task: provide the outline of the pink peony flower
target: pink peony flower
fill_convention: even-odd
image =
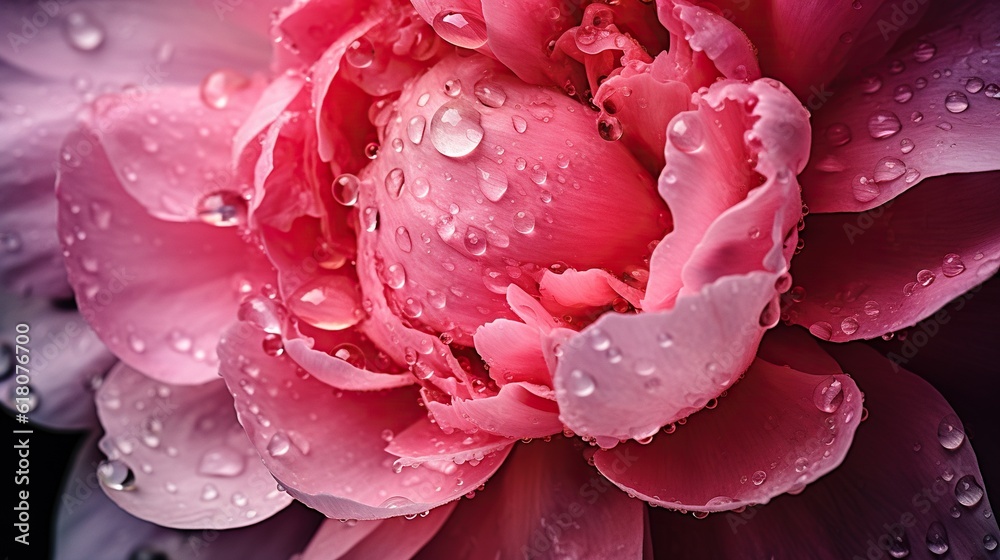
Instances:
[[[1000,9],[992,3],[706,1],[482,2],[301,0],[129,3],[91,0],[4,5],[4,20],[14,22],[0,53],[6,122],[2,135],[4,334],[23,322],[54,351],[35,360],[30,403],[15,400],[16,376],[3,380],[9,406],[52,428],[95,428],[88,384],[103,432],[98,465],[92,439],[73,467],[78,481],[95,472],[104,493],[64,500],[56,553],[67,558],[155,554],[193,558],[206,546],[212,557],[391,558],[865,558],[990,555],[998,534],[975,454],[957,414],[932,385],[906,370],[915,357],[1000,266],[1000,85]],[[911,341],[893,349],[856,342],[898,333]]]

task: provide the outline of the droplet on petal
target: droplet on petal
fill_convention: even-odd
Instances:
[[[868,129],[871,137],[875,139],[881,139],[891,137],[900,131],[902,127],[898,118],[893,112],[886,110],[878,110],[871,114],[868,120]]]
[[[123,462],[119,460],[111,460],[100,463],[97,468],[97,475],[101,482],[106,486],[114,490],[126,491],[135,489],[135,480],[134,475],[130,468]]]
[[[237,193],[230,191],[217,191],[203,196],[197,205],[197,212],[200,219],[205,223],[219,227],[226,227],[235,226],[245,222],[247,215],[246,201]]]
[[[495,108],[499,108],[505,103],[507,95],[504,89],[495,81],[489,78],[483,78],[476,83],[474,87],[474,93],[479,102],[488,107]]]
[[[65,17],[64,32],[67,41],[74,49],[85,52],[94,51],[102,45],[105,39],[105,32],[101,25],[84,12],[77,11],[69,14]]]
[[[200,92],[202,101],[208,106],[214,109],[225,109],[228,105],[232,95],[249,87],[251,81],[243,75],[231,70],[218,70],[209,74],[201,83]]]
[[[954,253],[950,253],[944,256],[942,264],[942,272],[945,277],[954,277],[959,275],[965,271],[966,267],[960,255]]]
[[[449,157],[461,157],[469,154],[479,146],[484,134],[484,130],[481,125],[481,114],[467,102],[456,100],[444,104],[437,110],[430,124],[430,139],[436,149],[442,154]]]
[[[357,201],[360,190],[360,180],[355,176],[351,174],[342,174],[335,179],[332,186],[332,193],[335,200],[342,205],[347,206],[353,206]]]
[[[375,51],[374,47],[370,41],[364,37],[360,37],[351,43],[347,48],[344,55],[346,62],[353,67],[361,69],[367,68],[372,65],[375,58]]]
[[[945,97],[945,107],[949,112],[957,114],[957,113],[961,113],[968,109],[969,105],[969,101],[967,97],[964,93],[957,91],[952,91]]]
[[[437,14],[431,25],[441,38],[458,47],[470,49],[476,49],[484,45],[487,40],[487,30],[484,21],[473,13],[459,10],[443,10]]]

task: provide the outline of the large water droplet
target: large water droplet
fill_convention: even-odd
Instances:
[[[237,193],[230,191],[217,191],[205,195],[198,201],[197,210],[199,218],[205,223],[219,227],[230,227],[245,223],[247,215],[247,208],[246,201]]]
[[[973,475],[967,475],[962,477],[957,481],[955,489],[955,495],[958,502],[964,506],[968,507],[972,507],[978,504],[984,496],[984,490],[978,483]]]
[[[820,410],[827,413],[835,413],[844,400],[843,387],[841,382],[832,376],[822,382],[814,388],[813,401],[815,406]]]
[[[616,141],[622,137],[623,133],[623,127],[620,121],[616,117],[602,113],[597,122],[598,132],[601,138],[607,141]]]
[[[401,195],[405,182],[405,178],[403,170],[399,168],[394,168],[387,173],[384,182],[386,191],[392,199],[398,199]]]
[[[935,276],[933,272],[927,269],[923,269],[917,273],[916,277],[917,281],[921,286],[926,287],[930,285],[935,280]]]
[[[988,534],[983,537],[983,545],[986,551],[995,551],[998,547],[998,543],[997,539],[992,535]]]
[[[530,212],[524,211],[519,211],[515,213],[513,220],[513,225],[516,231],[523,234],[529,234],[535,229],[535,218]]]
[[[360,180],[355,176],[351,174],[342,174],[333,181],[332,188],[332,194],[334,199],[339,203],[345,206],[352,206],[357,202],[360,189]]]
[[[954,277],[959,275],[965,271],[966,267],[960,255],[954,253],[950,253],[944,256],[942,264],[942,272],[945,277]]]
[[[291,442],[285,432],[279,430],[273,434],[267,446],[268,453],[273,457],[279,457],[285,455],[291,447]]]
[[[406,273],[403,265],[396,263],[398,264],[393,264],[387,267],[385,273],[385,282],[391,289],[400,289],[406,284]]]
[[[961,446],[965,439],[964,429],[959,419],[952,414],[945,417],[940,423],[938,429],[938,440],[945,449],[953,450]]]
[[[905,172],[906,168],[904,163],[899,159],[891,157],[884,157],[877,162],[874,169],[873,176],[875,182],[886,182],[894,180],[902,176]]]
[[[843,319],[841,323],[841,329],[846,335],[851,335],[858,331],[859,325],[858,321],[852,317],[848,317]]]
[[[288,301],[289,308],[296,317],[316,327],[331,331],[339,331],[355,325],[361,317],[359,310],[358,294],[348,281],[336,276],[316,276],[299,287],[291,296]]]
[[[469,226],[466,231],[464,238],[464,245],[467,251],[474,256],[478,256],[484,254],[487,248],[487,236],[484,231],[474,226]]]
[[[476,49],[484,45],[487,40],[487,33],[486,26],[482,19],[470,12],[455,10],[443,10],[437,14],[431,25],[441,38],[456,46],[469,49]]]
[[[880,193],[880,189],[875,180],[869,178],[862,174],[858,174],[852,181],[852,193],[855,199],[860,202],[868,202],[878,197]]]
[[[475,83],[474,89],[474,93],[479,102],[488,107],[495,108],[499,108],[505,103],[507,96],[505,90],[494,80],[490,78],[484,78]]]
[[[589,374],[579,369],[575,369],[570,372],[567,382],[569,390],[575,395],[579,397],[586,397],[592,395],[596,389],[596,384]]]
[[[934,521],[929,527],[926,536],[926,543],[929,551],[935,554],[941,555],[946,553],[949,549],[947,533],[943,525],[939,522]]]
[[[410,141],[415,145],[419,145],[423,138],[426,120],[423,116],[418,115],[411,118],[407,126],[407,135]]]
[[[966,83],[966,91],[972,94],[975,94],[984,89],[985,85],[984,80],[978,77],[971,77]]]
[[[481,114],[468,103],[460,100],[455,100],[444,104],[437,111],[432,119],[430,126],[430,139],[436,149],[442,154],[449,157],[461,157],[469,154],[478,147],[485,133],[481,125]]]
[[[201,84],[200,93],[202,101],[208,106],[214,109],[225,109],[229,104],[232,95],[249,87],[251,81],[244,76],[232,70],[223,69],[211,73],[205,77]]]
[[[893,97],[896,102],[901,103],[905,103],[912,99],[914,93],[912,87],[906,84],[902,84],[895,88]]]
[[[135,487],[135,480],[134,475],[130,468],[123,462],[119,460],[102,461],[97,468],[97,475],[101,482],[106,486],[114,490],[133,490]]]
[[[67,42],[76,50],[87,52],[92,51],[100,47],[103,43],[105,39],[105,32],[102,26],[90,16],[86,13],[77,11],[67,15],[64,24],[64,32]]]
[[[759,486],[766,480],[767,476],[766,472],[761,470],[757,470],[759,471],[755,471],[751,477],[751,481],[754,485]]]
[[[503,197],[507,190],[509,185],[507,175],[500,170],[489,171],[477,166],[476,169],[478,173],[479,183],[479,187],[484,196],[489,200],[493,202],[497,202]]]
[[[701,122],[696,115],[686,113],[682,113],[674,119],[673,123],[669,126],[668,133],[669,142],[679,150],[686,153],[690,153],[695,151],[702,147],[704,143],[704,133]]]
[[[867,124],[870,136],[875,139],[881,139],[891,137],[900,131],[902,126],[896,114],[887,110],[878,110],[870,115]]]
[[[372,43],[364,37],[360,37],[351,43],[347,48],[344,54],[344,58],[349,65],[361,69],[367,68],[373,64],[375,57],[375,49]]]
[[[969,101],[967,97],[964,93],[957,91],[952,91],[945,97],[945,108],[952,113],[961,113],[968,109],[969,105]]]

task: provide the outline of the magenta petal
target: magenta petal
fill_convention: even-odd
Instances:
[[[395,456],[385,451],[384,431],[401,432],[422,416],[416,391],[409,389],[361,393],[335,390],[309,377],[307,373],[285,356],[271,357],[262,348],[264,333],[245,322],[230,328],[220,345],[221,373],[236,397],[236,408],[243,425],[271,473],[297,499],[330,517],[363,520],[418,514],[458,498],[493,474],[508,452],[501,451],[487,457],[475,467],[465,464],[452,469],[431,464],[402,474],[393,470]]]
[[[632,442],[598,453],[595,458],[598,469],[622,488],[660,506],[697,511],[725,511],[752,504],[765,503],[778,494],[800,491],[803,487],[837,467],[849,449],[853,434],[861,419],[862,395],[851,378],[845,375],[818,375],[772,364],[758,359],[715,409],[702,411],[670,434],[658,434],[645,446]],[[806,338],[804,344],[816,344]]]
[[[111,463],[97,469],[104,491],[118,505],[133,515],[165,526],[183,529],[240,527],[256,523],[273,515],[291,503],[291,497],[277,489],[232,411],[232,399],[221,380],[197,386],[166,385],[149,378],[122,364],[110,372],[96,395],[99,416],[106,433],[99,445]],[[131,473],[132,482],[125,481],[125,468]]]
[[[121,360],[155,378],[174,383],[200,383],[216,378],[217,368],[214,349],[223,328],[234,319],[243,285],[258,285],[271,278],[270,266],[254,247],[243,242],[234,228],[219,228],[199,222],[182,223],[161,221],[153,217],[121,187],[96,135],[87,130],[79,130],[68,136],[67,145],[88,144],[94,153],[61,174],[58,194],[60,201],[60,233],[66,252],[70,281],[76,292],[80,311],[105,343]]]
[[[559,416],[559,408],[551,398],[551,389],[522,382],[504,384],[497,395],[469,400],[454,398],[452,404],[459,414],[481,429],[490,433],[513,438],[528,438],[541,437],[558,433],[563,429]]]
[[[837,342],[874,337],[910,326],[934,313],[949,301],[992,276],[1000,267],[1000,226],[996,218],[1000,210],[1000,194],[997,189],[1000,172],[940,176],[880,207],[864,213],[815,215],[807,219],[806,244],[802,254],[796,257],[793,274],[800,293],[792,301],[788,316],[793,322],[808,327],[815,336]],[[834,274],[830,266],[831,258],[840,264]]]
[[[849,454],[838,468],[809,486],[801,495],[780,497],[763,507],[698,520],[672,515],[662,519],[658,529],[675,536],[662,551],[667,557],[696,557],[710,541],[719,557],[844,559],[849,558],[936,558],[929,550],[947,551],[946,558],[981,558],[990,556],[984,544],[1000,534],[986,494],[978,492],[983,486],[974,451],[950,405],[926,382],[909,372],[894,370],[889,362],[870,349],[857,343],[825,347],[865,390],[865,403],[871,412],[869,418],[859,426]]]
[[[325,521],[301,556],[301,560],[409,560],[436,534],[455,509],[456,504],[452,503],[437,508],[414,519],[398,518],[348,523],[333,519]]]
[[[606,314],[591,326],[562,345],[563,355],[559,361],[554,380],[562,421],[575,432],[582,435],[641,439],[657,432],[660,427],[685,417],[704,406],[738,378],[751,363],[757,345],[767,326],[760,317],[774,298],[777,274],[760,271],[740,276],[728,276],[704,287],[701,292],[679,298],[674,308],[668,311],[633,315]]]
[[[413,384],[415,380],[410,374],[389,374],[372,371],[357,361],[359,353],[365,352],[357,345],[347,341],[362,342],[355,339],[357,333],[352,332],[343,336],[345,341],[332,348],[333,355],[311,347],[307,338],[284,338],[284,346],[290,357],[322,382],[340,389],[358,391],[372,391],[395,388]],[[337,357],[338,350],[343,357]],[[356,361],[352,365],[351,360]]]
[[[708,62],[721,77],[739,80],[756,80],[762,76],[758,65],[755,47],[739,27],[722,14],[687,0],[657,1],[659,21],[671,32],[671,48],[669,57],[680,77],[693,91],[714,81],[710,76],[698,76],[698,72],[689,71],[705,67]]]
[[[842,84],[834,90],[828,104],[817,111],[813,139],[813,157],[803,177],[804,198],[814,212],[860,211],[879,206],[927,178],[952,173],[1000,170],[1000,69],[995,62],[1000,56],[1000,45],[980,38],[1000,27],[1000,4],[993,2],[973,2],[945,10],[944,20],[934,22],[941,29],[898,46],[891,55],[877,62],[859,83]]]
[[[668,127],[667,164],[660,177],[660,192],[674,215],[674,230],[667,234],[652,254],[649,283],[643,304],[645,310],[669,308],[677,294],[692,293],[716,279],[731,274],[743,274],[766,267],[773,270],[784,269],[794,249],[795,225],[801,215],[796,176],[808,159],[809,116],[787,89],[772,80],[759,80],[749,84],[730,81],[717,83],[697,99],[698,109],[677,114]]]
[[[386,451],[401,458],[396,464],[408,467],[436,461],[443,462],[464,463],[470,461],[481,461],[485,456],[513,444],[512,440],[480,431],[471,433],[456,431],[445,433],[440,426],[433,423],[426,417],[418,420],[399,434],[383,433],[383,439],[390,439]]]
[[[213,528],[197,533],[162,527],[133,516],[111,501],[100,489],[100,484],[94,470],[100,459],[95,433],[84,442],[77,454],[63,487],[54,535],[56,560],[75,560],[81,558],[155,558],[158,553],[170,558],[198,558],[208,560],[229,560],[240,557],[285,558],[303,548],[320,522],[320,516],[303,506],[294,503],[269,519],[248,527],[218,531]]]
[[[469,560],[487,558],[572,558],[582,560],[614,559],[637,560],[643,556],[644,508],[642,502],[629,498],[597,474],[583,459],[583,451],[575,441],[558,435],[548,442],[538,441],[528,444],[518,444],[508,463],[482,491],[477,492],[474,499],[462,501],[439,533],[416,558],[426,560],[446,558],[450,560]]]
[[[55,308],[51,302],[35,298],[19,298],[0,291],[0,394],[3,406],[14,411],[18,404],[29,404],[23,400],[17,403],[15,391],[18,374],[29,373],[31,396],[30,416],[32,423],[59,429],[80,429],[93,427],[97,423],[92,402],[87,391],[117,362],[78,313]],[[15,337],[21,331],[16,328],[20,323],[28,326],[29,343],[18,350]],[[17,358],[28,354],[27,372],[18,369]]]

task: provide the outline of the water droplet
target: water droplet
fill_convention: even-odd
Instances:
[[[795,460],[794,469],[796,473],[802,473],[806,471],[809,467],[809,461],[805,457],[801,457]]]
[[[852,132],[848,125],[841,123],[835,123],[826,128],[825,136],[831,146],[841,146],[850,142],[852,138]]]
[[[903,84],[896,87],[894,91],[894,100],[898,103],[905,103],[912,99],[914,93],[912,87],[906,84]]]
[[[409,253],[412,249],[412,241],[408,231],[404,226],[400,226],[396,229],[395,236],[395,240],[398,247],[404,252]]]
[[[635,373],[641,376],[649,376],[656,372],[656,364],[652,360],[641,358],[634,361],[633,368]]]
[[[246,495],[239,492],[235,492],[231,497],[231,503],[238,507],[243,507],[247,505],[248,499]]]
[[[405,178],[403,170],[399,168],[393,168],[385,177],[384,183],[387,194],[393,199],[398,199],[401,195],[405,182]]]
[[[855,318],[851,317],[846,317],[841,323],[841,329],[846,335],[851,335],[858,331],[859,325],[858,321]]]
[[[519,211],[515,213],[513,220],[513,225],[516,231],[523,234],[529,234],[535,229],[535,218],[530,212],[524,211]]]
[[[360,180],[355,176],[351,174],[342,174],[333,181],[332,188],[332,194],[334,199],[343,206],[352,206],[357,202],[360,189]]]
[[[873,300],[869,300],[864,304],[863,310],[866,315],[870,317],[875,317],[879,315],[880,310],[880,306],[878,302]]]
[[[375,57],[375,49],[372,43],[364,37],[360,37],[352,42],[347,48],[344,54],[344,58],[349,65],[361,69],[367,68],[373,64]]]
[[[767,476],[765,471],[759,470],[755,472],[751,477],[751,481],[754,485],[759,486],[765,481]]]
[[[673,122],[668,129],[668,136],[669,142],[682,152],[689,153],[696,151],[704,145],[704,133],[701,122],[696,115],[686,113],[682,113],[674,118]]]
[[[884,157],[877,162],[873,174],[874,182],[886,182],[894,180],[903,175],[905,171],[905,165],[901,160],[891,157]]]
[[[872,94],[878,92],[881,88],[883,83],[881,77],[876,74],[869,74],[861,79],[860,84],[863,93],[868,94]]]
[[[446,95],[453,98],[457,97],[461,95],[462,87],[461,81],[457,79],[451,79],[444,82],[443,89]]]
[[[75,49],[85,52],[90,52],[100,47],[103,43],[105,39],[105,32],[102,26],[90,16],[83,12],[76,11],[67,15],[65,20],[64,31],[65,37],[69,44]]]
[[[516,132],[521,133],[525,133],[527,126],[527,121],[522,117],[515,114],[512,118],[512,124]]]
[[[917,281],[921,286],[926,287],[930,285],[935,279],[934,273],[927,269],[923,269],[917,273],[916,277]]]
[[[400,496],[392,496],[381,503],[378,507],[383,508],[392,509],[403,508],[415,504],[410,499]]]
[[[915,148],[915,144],[911,139],[907,138],[903,138],[900,142],[900,150],[902,154],[909,154]]]
[[[406,273],[403,265],[397,263],[391,265],[386,268],[385,277],[385,282],[391,289],[400,289],[406,284]]]
[[[945,97],[945,108],[950,112],[955,114],[964,112],[969,106],[969,102],[967,97],[964,93],[956,91],[952,91]]]
[[[291,447],[291,443],[286,433],[279,430],[273,434],[267,446],[268,453],[273,457],[279,457],[285,455]]]
[[[484,196],[489,200],[493,202],[497,202],[503,197],[507,190],[509,185],[507,175],[500,170],[489,171],[477,166],[476,169],[478,173],[479,183],[479,187]]]
[[[227,477],[233,477],[238,476],[243,473],[245,466],[245,461],[243,455],[230,448],[212,449],[203,455],[199,464],[198,472],[206,476]]]
[[[250,80],[241,74],[231,70],[218,70],[205,77],[200,86],[200,93],[202,101],[209,107],[220,110],[225,109],[229,104],[231,97],[236,93],[250,87]]]
[[[230,191],[217,191],[204,195],[197,204],[197,212],[200,219],[205,223],[219,227],[230,227],[245,223],[247,215],[247,208],[246,201],[237,193]]]
[[[852,181],[852,193],[855,199],[860,202],[868,202],[878,197],[880,193],[880,189],[875,180],[867,177],[862,174],[858,174]]]
[[[998,542],[996,538],[992,535],[986,534],[983,539],[983,544],[984,548],[988,551],[992,551],[996,550],[998,546]]]
[[[571,371],[567,380],[567,384],[571,392],[578,397],[586,397],[592,395],[596,389],[596,385],[593,379],[585,372],[578,369]]]
[[[950,253],[944,256],[942,264],[942,271],[945,277],[954,277],[959,275],[965,271],[966,267],[960,255],[954,253]]]
[[[975,94],[984,89],[986,83],[981,78],[977,77],[971,77],[966,83],[966,91],[972,94]]]
[[[936,46],[932,43],[925,41],[921,41],[916,46],[914,52],[914,59],[918,62],[927,62],[935,56],[936,52]]]
[[[953,450],[961,446],[965,439],[964,429],[959,419],[952,414],[945,417],[940,423],[938,429],[938,440],[945,449]]]
[[[487,107],[496,108],[502,107],[506,100],[507,96],[505,91],[499,83],[489,78],[484,78],[476,82],[474,89],[474,93],[478,101]]]
[[[365,232],[374,232],[378,227],[379,219],[378,221],[379,216],[378,209],[372,206],[368,206],[363,209],[359,217],[360,224]]]
[[[433,20],[432,26],[441,38],[458,47],[469,49],[476,49],[484,45],[487,40],[487,31],[486,26],[482,19],[470,12],[455,10],[443,10],[437,14]]]
[[[102,484],[114,490],[123,491],[133,490],[135,487],[135,480],[134,475],[130,468],[123,462],[119,460],[111,460],[107,461],[102,461],[97,468],[97,474]]]
[[[426,120],[423,116],[418,115],[413,117],[412,117],[408,123],[407,130],[407,135],[410,141],[415,145],[419,145],[423,138]]]
[[[929,551],[935,554],[940,555],[945,554],[949,549],[947,533],[943,525],[939,522],[935,521],[929,527],[926,536],[926,543]]]
[[[875,139],[882,139],[890,137],[894,135],[900,131],[902,126],[896,114],[887,110],[879,110],[872,113],[869,117],[867,125],[870,136]]]
[[[478,147],[485,133],[481,125],[481,114],[466,102],[457,100],[446,103],[439,108],[432,119],[430,126],[430,139],[436,149],[442,154],[449,157],[461,157],[469,154]]]
[[[832,376],[822,382],[814,388],[813,399],[814,405],[820,410],[827,413],[833,413],[837,411],[844,399],[843,387],[841,382]]]
[[[479,256],[485,253],[487,248],[487,237],[484,231],[474,226],[469,226],[466,231],[464,238],[464,246],[469,253],[475,256]]]
[[[211,501],[217,498],[219,494],[218,490],[213,484],[209,483],[204,485],[202,492],[200,497],[202,501]]]
[[[978,483],[973,475],[967,475],[962,477],[957,481],[955,489],[955,495],[958,502],[965,507],[972,507],[978,504],[984,496],[984,490]]]
[[[984,94],[988,97],[996,99],[1000,98],[1000,85],[995,83],[991,83],[986,86],[984,90]]]
[[[263,337],[262,344],[262,349],[266,355],[274,357],[280,356],[284,352],[283,343],[281,336],[277,334],[269,333]]]
[[[598,132],[601,138],[607,141],[616,141],[622,137],[623,133],[623,127],[620,121],[616,117],[602,113],[597,122]]]

